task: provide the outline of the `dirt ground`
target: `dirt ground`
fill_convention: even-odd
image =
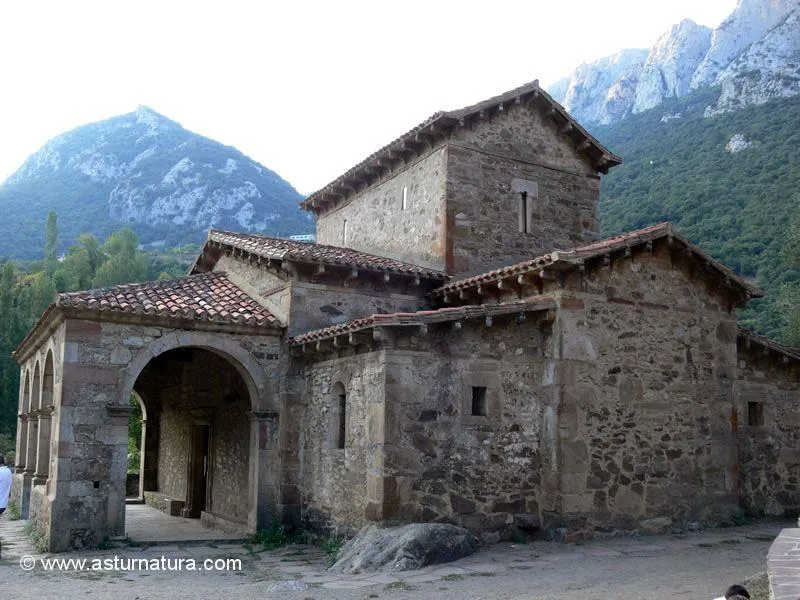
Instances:
[[[4,539],[0,573],[0,598],[30,600],[50,597],[68,600],[88,598],[121,600],[190,598],[196,600],[284,598],[294,600],[429,598],[466,599],[662,600],[666,598],[711,599],[722,594],[729,584],[745,581],[764,571],[768,547],[783,527],[797,526],[792,523],[767,523],[673,535],[621,537],[573,544],[538,542],[527,544],[500,543],[456,562],[412,572],[341,576],[326,573],[324,553],[312,546],[293,546],[274,551],[260,552],[238,545],[123,547],[110,550],[51,555],[56,558],[87,559],[87,566],[82,570],[46,571],[39,556],[34,557],[34,569],[26,571],[19,565],[22,554],[31,551],[0,522],[0,539]],[[241,570],[169,571],[180,559],[184,559],[184,569],[193,559],[199,569],[206,559],[241,559]],[[115,557],[122,567],[127,559],[143,559],[136,565],[149,564],[150,570],[93,570],[103,559],[112,563]],[[762,579],[749,581],[756,600],[767,590]]]

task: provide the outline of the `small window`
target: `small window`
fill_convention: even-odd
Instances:
[[[348,223],[347,219],[344,219],[343,223],[342,238],[343,245],[346,245],[348,241]]]
[[[487,416],[486,387],[478,386],[472,386],[472,407],[471,414],[474,416]]]
[[[748,402],[748,426],[763,426],[764,422],[763,409],[763,403],[751,401],[752,402]]]
[[[408,191],[407,186],[403,186],[402,191],[401,211],[402,209],[404,212],[407,208]]]
[[[338,395],[339,418],[338,429],[337,448],[344,449],[346,440],[346,394],[342,393]]]
[[[530,226],[529,219],[528,194],[526,190],[519,193],[519,231],[522,233],[529,233]]]

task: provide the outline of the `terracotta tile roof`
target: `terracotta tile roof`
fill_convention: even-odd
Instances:
[[[208,241],[269,259],[282,260],[290,260],[300,262],[330,265],[337,265],[373,271],[386,271],[411,275],[441,281],[447,279],[447,275],[440,271],[429,269],[392,259],[357,251],[352,249],[264,236],[253,234],[211,230],[208,237]]]
[[[278,327],[282,326],[271,313],[228,279],[224,272],[211,272],[172,280],[129,284],[106,288],[59,294],[54,302],[56,307],[102,312],[122,313],[204,321],[219,323]]]
[[[411,312],[404,312],[381,314],[375,314],[343,323],[305,333],[292,338],[291,343],[295,345],[316,341],[378,326],[418,326],[434,323],[465,319],[482,318],[514,313],[541,311],[555,308],[556,304],[551,298],[541,297],[518,302],[483,305],[472,305]]]
[[[372,168],[382,159],[386,159],[394,152],[401,151],[419,135],[431,135],[434,130],[451,130],[464,121],[473,118],[487,119],[494,110],[524,97],[536,96],[559,115],[562,122],[570,124],[574,132],[599,156],[598,169],[603,171],[622,162],[621,158],[606,148],[584,128],[557,102],[546,92],[539,87],[538,79],[502,94],[457,110],[437,112],[421,123],[382,148],[372,154],[332,182],[309,196],[300,206],[307,210],[312,210],[319,199],[329,194],[340,195],[346,184],[372,177]]]
[[[676,231],[671,223],[666,222],[568,250],[557,250],[530,260],[497,269],[474,276],[449,282],[431,293],[434,297],[475,287],[482,284],[497,282],[507,278],[539,270],[545,267],[560,268],[569,268],[582,264],[587,260],[664,238],[670,238],[678,241],[693,255],[703,261],[732,283],[737,286],[749,297],[762,297],[764,292],[749,283],[730,269],[714,259]]]
[[[794,347],[781,344],[774,340],[760,335],[753,331],[740,328],[738,332],[739,341],[745,343],[749,348],[753,343],[767,350],[781,354],[787,359],[800,362],[800,347]]]

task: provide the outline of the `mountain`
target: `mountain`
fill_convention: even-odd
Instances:
[[[303,197],[276,173],[250,159],[235,149],[191,132],[149,108],[140,107],[134,112],[80,127],[50,140],[0,186],[0,204],[4,217],[0,224],[0,254],[17,258],[40,258],[46,214],[51,208],[59,215],[60,251],[72,244],[81,232],[90,232],[102,238],[123,226],[133,227],[143,244],[170,246],[202,240],[209,226],[273,234],[305,233],[313,228],[312,220],[297,207]]]
[[[792,221],[800,222],[800,161],[796,157],[796,149],[800,141],[800,96],[778,99],[705,118],[706,106],[717,104],[723,91],[718,87],[706,87],[692,91],[678,99],[668,98],[657,108],[631,115],[622,121],[593,128],[593,133],[612,150],[624,157],[624,162],[603,178],[600,203],[602,235],[609,236],[668,220],[706,251],[739,273],[754,280],[767,293],[764,299],[752,302],[739,313],[740,324],[780,340],[785,333],[786,306],[781,305],[785,286],[800,284],[800,270],[791,268],[786,256],[788,230]]]
[[[660,37],[652,49],[624,50],[612,56],[579,66],[571,75],[550,87],[550,93],[585,125],[604,125],[655,107],[669,98],[681,98],[692,90],[719,85],[723,91],[705,111],[706,116],[735,110],[748,105],[761,104],[773,98],[786,97],[800,93],[800,0],[739,0],[732,14],[714,31],[688,20],[682,21]],[[627,57],[624,68],[620,68],[620,57]]]

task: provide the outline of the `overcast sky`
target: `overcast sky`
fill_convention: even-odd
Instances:
[[[736,0],[672,0],[665,2],[634,0],[460,1],[416,0],[354,2],[349,0],[267,2],[226,0],[216,2],[80,0],[46,2],[29,0],[0,2],[0,182],[50,138],[79,125],[132,111],[142,103],[181,123],[186,128],[235,147],[280,174],[304,194],[312,192],[434,112],[465,106],[537,78],[544,87],[571,72],[578,65],[630,47],[650,47],[670,26],[685,17],[714,28],[733,10]]]

